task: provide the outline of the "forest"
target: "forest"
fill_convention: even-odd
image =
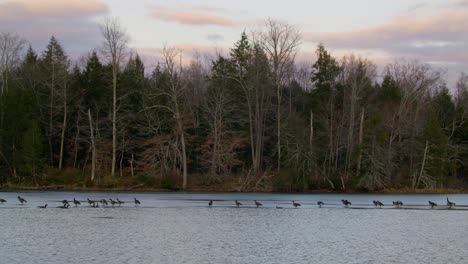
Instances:
[[[109,188],[120,187],[179,190],[303,192],[318,190],[349,191],[364,191],[436,189],[452,188],[461,190],[468,186],[468,75],[461,72],[455,84],[449,86],[444,73],[422,62],[400,59],[380,69],[371,60],[351,54],[341,58],[333,57],[324,45],[319,44],[309,65],[298,63],[301,35],[299,30],[284,22],[267,20],[263,28],[252,33],[242,32],[226,54],[220,53],[207,58],[200,56],[188,59],[176,47],[164,46],[157,55],[158,64],[144,65],[142,58],[129,47],[129,35],[117,19],[110,19],[101,25],[102,43],[81,60],[72,62],[58,39],[52,36],[44,51],[36,51],[19,35],[5,32],[0,34],[0,186],[73,186],[87,188]]]

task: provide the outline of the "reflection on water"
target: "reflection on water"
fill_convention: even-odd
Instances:
[[[0,206],[0,263],[259,263],[468,263],[468,211],[442,210],[349,210],[340,205],[340,199],[348,199],[355,204],[370,205],[374,199],[387,204],[399,199],[406,204],[426,204],[430,200],[445,205],[445,195],[352,195],[326,194],[320,195],[244,194],[117,193],[31,192],[27,193],[0,193],[0,197],[9,201]],[[115,198],[127,202],[121,206],[93,208],[84,203],[78,208],[72,204],[69,210],[55,208],[64,199],[73,200],[74,196],[79,201]],[[450,195],[450,199],[457,204],[468,204],[468,195]],[[318,200],[335,205],[319,209],[316,204]],[[19,194],[26,199],[28,204],[21,206],[16,198]],[[234,204],[235,198],[249,207],[236,208]],[[292,209],[292,199],[302,204],[301,209]],[[137,197],[143,204],[137,208],[133,205],[133,197]],[[264,206],[256,209],[253,200],[261,202]],[[50,209],[36,208],[45,203],[49,204]],[[207,205],[212,198],[215,204],[211,209]],[[285,208],[276,210],[276,205]]]

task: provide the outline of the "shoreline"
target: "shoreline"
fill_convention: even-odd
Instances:
[[[196,188],[190,188],[186,190],[176,189],[171,189],[151,188],[139,186],[135,187],[116,187],[112,188],[96,187],[81,187],[71,186],[54,185],[50,186],[13,186],[15,187],[8,186],[0,186],[0,192],[19,192],[23,191],[28,192],[40,191],[73,192],[109,192],[132,193],[157,192],[164,193],[267,193],[290,194],[372,194],[468,194],[468,190],[464,189],[414,189],[405,188],[401,189],[395,189],[391,188],[378,191],[370,191],[348,190],[343,191],[322,189],[299,192],[283,192],[268,190],[242,190],[228,189],[216,190],[208,188],[204,189]]]

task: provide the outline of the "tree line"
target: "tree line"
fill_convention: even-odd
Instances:
[[[218,54],[208,61],[196,57],[184,64],[181,51],[173,47],[164,47],[158,55],[161,59],[155,67],[146,67],[138,54],[129,52],[128,36],[117,19],[109,19],[101,27],[103,44],[79,63],[72,63],[58,40],[52,36],[44,51],[38,54],[18,35],[0,32],[0,183],[43,185],[57,183],[97,186],[110,183],[137,182],[152,186],[188,189],[195,184],[242,190],[306,191],[317,189],[340,189],[380,190],[386,188],[464,188],[468,179],[468,76],[462,72],[454,88],[448,87],[443,74],[426,64],[415,61],[397,61],[387,65],[381,74],[373,62],[365,58],[353,55],[336,58],[321,44],[317,46],[315,62],[304,66],[295,61],[301,43],[300,32],[287,23],[268,20],[263,29],[248,35],[244,31],[226,55]]]

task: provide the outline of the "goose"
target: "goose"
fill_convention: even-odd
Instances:
[[[95,204],[95,201],[93,201],[88,198],[87,197],[87,201],[90,206],[91,206]]]
[[[298,206],[301,206],[301,204],[297,203],[294,201],[292,201],[294,207],[297,209]]]
[[[319,207],[320,208],[325,204],[321,201],[318,201],[317,204]]]
[[[134,199],[135,206],[137,206],[141,204],[140,201],[135,198]]]
[[[8,201],[4,199],[0,199],[0,203],[4,203]]]
[[[66,200],[63,200],[61,201],[63,205],[69,204],[68,200],[64,199]]]
[[[243,204],[239,202],[240,201],[235,200],[235,203],[237,207],[241,207],[239,206]]]
[[[94,208],[99,208],[99,203],[95,203],[91,206]]]
[[[431,201],[428,201],[428,202],[431,207],[432,210],[436,205],[437,207],[437,204]]]
[[[27,203],[27,201],[23,198],[20,196],[17,197],[17,198],[21,204],[22,205],[24,204],[22,203]]]
[[[73,197],[73,202],[75,205],[76,206],[81,205],[81,203],[77,200],[74,198]]]
[[[48,205],[46,204],[43,206],[39,206],[37,207],[43,209],[47,208]]]
[[[116,201],[119,205],[119,206],[124,203],[126,203],[124,201],[120,201],[118,197],[116,200]]]
[[[104,205],[108,205],[108,203],[106,199],[101,199],[100,202]],[[111,198],[111,200],[112,200],[112,199]]]
[[[257,208],[260,206],[262,206],[262,204],[256,200],[254,200],[255,204]]]
[[[213,201],[211,199],[208,204],[209,208],[210,207],[213,205]]]
[[[449,200],[447,196],[446,200],[447,198],[447,205],[449,208],[450,209],[453,207],[451,206],[456,206],[456,204],[450,201]]]
[[[398,201],[392,201],[392,204],[396,207],[398,207],[404,204],[402,202],[397,200]]]
[[[352,205],[353,204],[349,201],[344,199],[341,200],[342,202],[345,206],[346,207],[348,207],[348,205]]]
[[[70,205],[71,204],[66,203],[66,204],[61,205],[63,206],[59,206],[56,208],[67,209],[68,209]]]
[[[112,206],[113,206],[119,202],[117,202],[111,199],[109,199],[110,202]]]
[[[377,200],[378,201],[373,201],[373,202],[376,208],[378,206],[381,207],[385,205],[381,202]]]

